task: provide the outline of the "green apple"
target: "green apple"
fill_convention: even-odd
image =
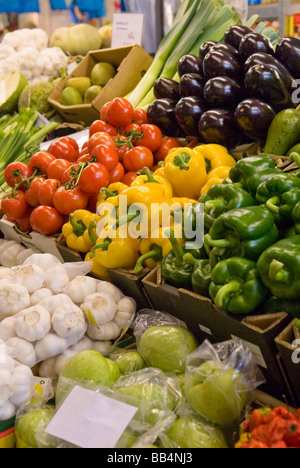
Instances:
[[[91,87],[91,79],[88,77],[73,77],[67,80],[66,87],[70,87],[75,88],[84,98],[85,93],[87,90],[87,89]]]
[[[83,98],[80,92],[76,89],[72,87],[69,86],[63,89],[61,96],[61,101],[62,105],[66,106],[79,105],[83,104]]]
[[[84,104],[89,104],[93,102],[95,98],[96,98],[103,88],[102,87],[97,85],[93,85],[87,89],[84,95]]]
[[[96,64],[95,64],[91,72],[91,79],[92,85],[96,85],[104,87],[108,82],[108,81],[116,75],[116,69],[112,64],[105,62],[100,62]]]
[[[115,388],[116,391],[125,395],[134,400],[134,399],[141,404],[146,403],[147,407],[156,408],[167,408],[173,409],[175,404],[174,399],[171,394],[160,385],[153,382],[146,382],[144,383],[139,383],[121,387]]]
[[[138,351],[127,351],[118,354],[114,356],[111,356],[112,360],[115,361],[119,368],[121,374],[126,374],[138,371],[138,370],[142,370],[146,365],[145,361],[141,355]]]
[[[224,435],[220,429],[208,425],[195,415],[191,415],[185,418],[181,417],[176,420],[167,433],[167,437],[171,440],[170,447],[165,448],[174,448],[178,447],[183,448],[228,448]],[[172,441],[177,446],[173,447]]]
[[[242,409],[245,407],[248,395],[247,387],[243,382],[241,375],[236,369],[231,369],[227,370],[223,369],[222,371],[218,370],[213,374],[207,377],[204,382],[188,388],[186,397],[193,410],[205,419],[214,424],[225,427],[230,426],[238,422],[240,418]]]
[[[126,429],[123,433],[116,445],[115,448],[132,448],[132,447],[136,442],[137,439],[136,438],[130,429]]]
[[[139,351],[146,361],[153,367],[158,368],[165,372],[171,372],[182,373],[185,371],[186,363],[186,357],[194,351],[197,347],[197,343],[193,335],[188,330],[174,326],[158,326],[148,328],[141,337],[139,347]]]
[[[105,359],[107,359],[107,363],[109,367],[110,371],[110,381],[114,383],[115,382],[120,378],[120,371],[118,366],[117,363],[112,360],[108,358]]]
[[[20,448],[38,448],[38,443],[36,438],[37,432],[41,433],[47,426],[52,418],[54,414],[54,407],[49,407],[42,408],[35,408],[29,411],[19,418],[16,422],[15,429],[17,444]]]

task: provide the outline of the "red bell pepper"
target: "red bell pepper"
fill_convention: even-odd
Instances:
[[[286,432],[283,439],[290,447],[300,448],[300,422],[299,422],[295,420],[295,421],[288,424],[286,430]]]
[[[269,424],[264,424],[254,429],[251,433],[252,438],[260,441],[269,445],[269,446],[280,441],[284,439],[284,435],[286,431],[287,427],[287,421],[279,416],[275,416]]]
[[[253,439],[250,440],[242,444],[241,448],[244,449],[255,449],[270,448],[268,445],[260,441]]]
[[[274,444],[269,448],[276,449],[276,448],[279,449],[288,448],[287,444],[283,441],[278,441],[278,442]]]
[[[294,420],[296,416],[285,407],[278,407],[274,409],[273,409],[270,414],[270,420],[274,419],[275,417],[279,416],[287,421],[290,420]]]
[[[248,421],[248,426],[249,432],[251,432],[257,427],[263,424],[268,424],[270,420],[271,408],[261,408],[253,411]]]

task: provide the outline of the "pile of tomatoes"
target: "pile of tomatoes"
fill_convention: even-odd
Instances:
[[[102,107],[100,118],[90,126],[88,139],[80,149],[76,140],[70,137],[62,137],[52,142],[46,151],[40,151],[31,156],[28,164],[21,162],[13,162],[6,167],[4,175],[6,182],[13,190],[2,200],[1,209],[8,219],[16,224],[22,232],[34,231],[46,235],[52,235],[59,232],[71,213],[79,209],[88,209],[95,213],[97,198],[100,190],[115,182],[122,182],[129,186],[137,176],[138,171],[146,167],[155,171],[159,162],[163,160],[171,148],[181,146],[176,138],[164,138],[158,127],[148,123],[146,112],[142,109],[133,109],[132,105],[124,98],[116,98]]]

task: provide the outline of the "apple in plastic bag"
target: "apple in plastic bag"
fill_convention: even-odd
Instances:
[[[111,356],[111,358],[118,366],[119,370],[121,374],[126,374],[138,371],[143,369],[146,365],[145,361],[141,355],[138,351],[133,350],[133,351],[122,352],[114,356]]]
[[[186,361],[186,357],[197,348],[197,343],[193,335],[186,329],[174,326],[154,326],[147,329],[141,337],[139,345],[139,351],[146,361],[153,367],[158,368],[165,372],[171,372],[182,373],[185,371]]]
[[[37,430],[41,434],[47,426],[52,418],[54,414],[54,407],[49,407],[42,408],[35,408],[30,410],[19,418],[16,422],[15,429],[17,444],[17,448],[38,448],[39,446],[38,442],[36,438],[37,434]]]

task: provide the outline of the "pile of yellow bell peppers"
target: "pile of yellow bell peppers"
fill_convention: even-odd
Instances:
[[[64,225],[62,231],[69,248],[86,254],[85,260],[93,262],[92,273],[104,278],[108,277],[107,269],[120,269],[133,270],[137,273],[145,267],[152,270],[172,248],[170,241],[164,234],[162,213],[160,212],[159,224],[149,237],[138,237],[130,232],[130,222],[138,216],[136,207],[140,204],[147,207],[147,221],[150,229],[151,223],[150,211],[153,217],[154,204],[168,203],[170,206],[177,202],[182,209],[188,204],[193,204],[212,186],[220,183],[229,176],[230,168],[234,166],[236,161],[228,152],[226,148],[219,145],[210,144],[198,146],[194,148],[182,147],[170,150],[162,166],[153,173],[147,168],[140,171],[138,177],[128,186],[120,182],[114,183],[102,189],[98,196],[97,209],[98,215],[85,210],[79,210],[71,215],[69,222]],[[120,206],[120,194],[127,197],[126,213],[121,213]],[[106,219],[111,216],[104,228],[99,228],[100,222],[105,217],[102,212],[105,207]],[[174,228],[174,217],[167,220]],[[113,212],[107,213],[107,203]],[[179,238],[179,242],[183,243],[183,239]],[[114,236],[110,235],[114,229]],[[119,235],[122,228],[123,234]]]

